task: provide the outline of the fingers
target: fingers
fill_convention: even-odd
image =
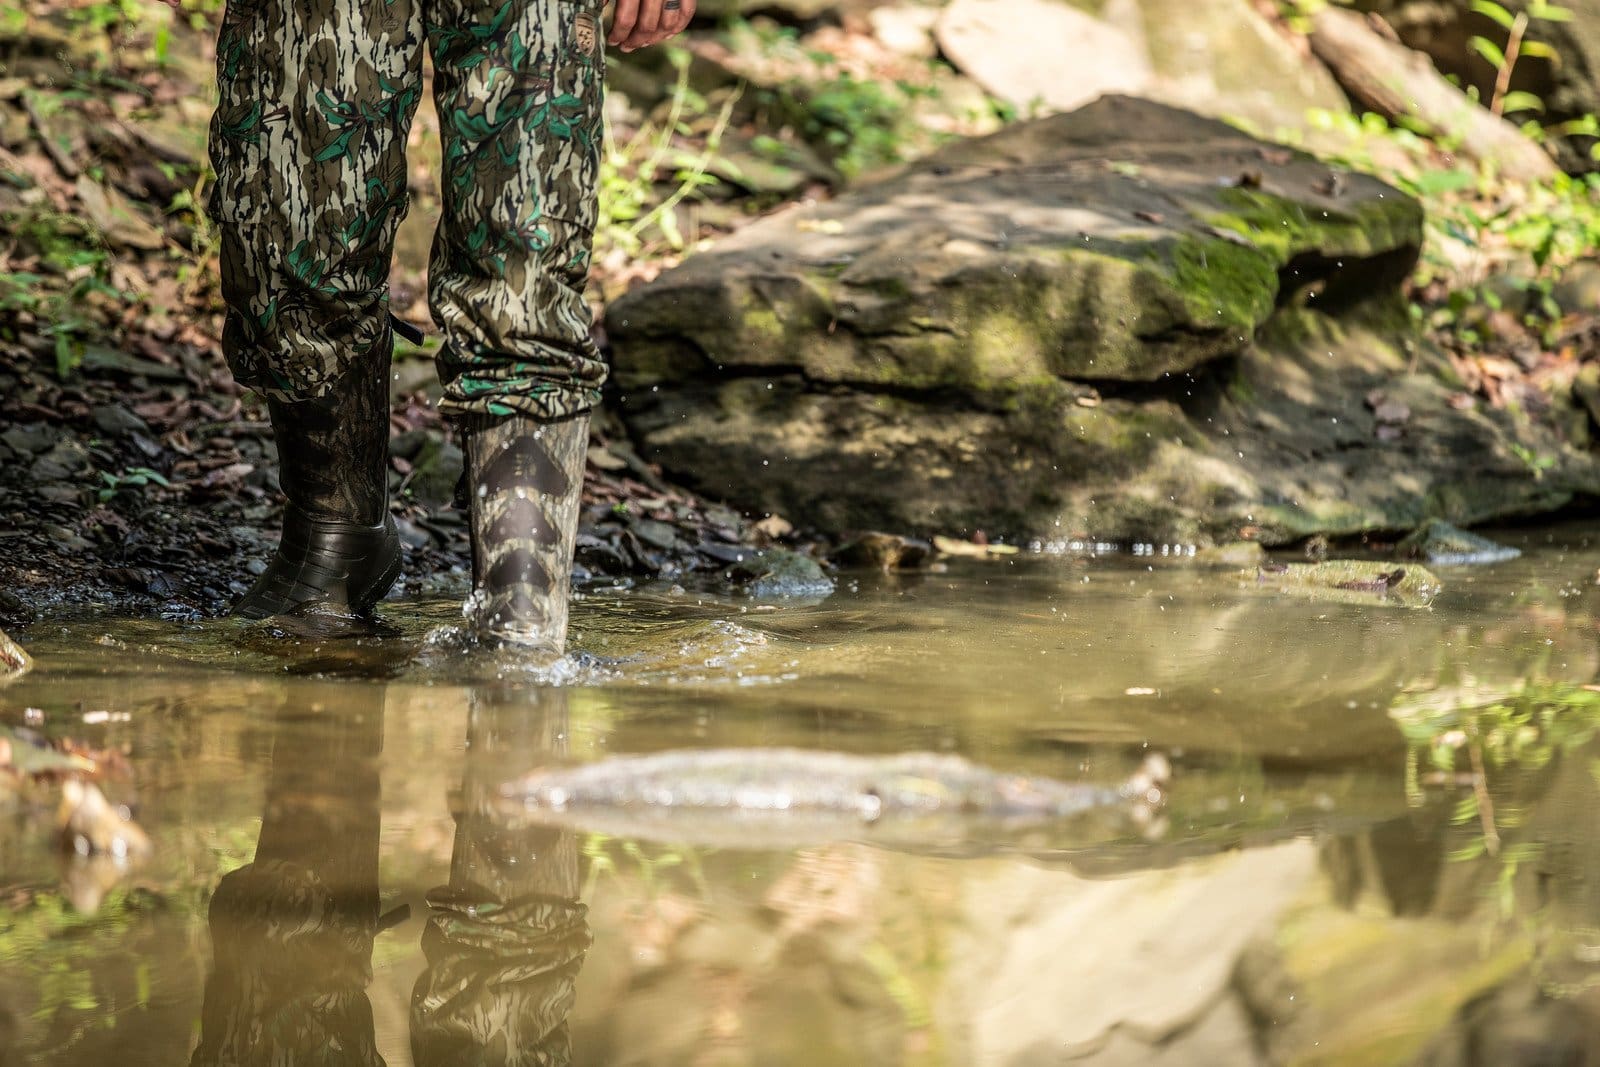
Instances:
[[[615,48],[631,37],[634,31],[641,0],[616,0],[616,6],[613,13],[612,24],[607,36],[607,43]]]
[[[696,9],[696,0],[681,0],[681,5],[676,11],[668,10],[663,21],[661,40],[676,35],[686,29],[692,19]]]
[[[681,32],[690,24],[697,6],[697,0],[678,0],[675,7],[667,7],[674,0],[618,0],[611,30],[608,36],[608,43],[626,52],[656,44]]]
[[[653,43],[659,39],[658,32],[664,11],[663,6],[664,0],[635,0],[638,6],[636,16],[631,33],[622,39],[620,46],[622,51],[629,52]]]

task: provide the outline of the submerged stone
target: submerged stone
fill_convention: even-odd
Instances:
[[[1397,548],[1397,555],[1408,558],[1420,558],[1437,565],[1489,564],[1514,559],[1521,555],[1520,549],[1500,544],[1489,539],[1462,529],[1442,520],[1435,519],[1428,522],[1401,541]]]
[[[1427,607],[1442,588],[1440,580],[1425,568],[1413,565],[1401,566],[1382,561],[1331,560],[1323,562],[1267,565],[1242,574],[1246,582],[1257,586],[1318,600],[1351,603],[1387,603],[1405,607]]]

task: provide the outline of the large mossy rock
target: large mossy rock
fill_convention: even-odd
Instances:
[[[617,347],[616,376],[625,389],[668,383],[703,383],[709,375],[794,369],[814,383],[1013,394],[1068,378],[1149,382],[1240,350],[1285,294],[1283,276],[1340,290],[1376,273],[1393,281],[1409,269],[1421,239],[1421,207],[1375,178],[1339,173],[1311,158],[1253,140],[1220,123],[1147,101],[1108,96],[1076,112],[1015,125],[989,137],[952,144],[889,180],[832,201],[784,212],[747,229],[612,305],[606,326]]]
[[[1408,342],[1397,292],[1420,242],[1420,207],[1387,185],[1248,138],[1219,123],[1146,101],[1107,97],[1078,112],[1018,125],[988,138],[955,144],[884,183],[762,221],[612,304],[607,320],[624,415],[644,454],[705,492],[827,529],[870,528],[926,533],[978,530],[1014,537],[1211,541],[1250,536],[1275,544],[1313,533],[1412,528],[1435,514],[1461,523],[1549,509],[1599,485],[1592,464],[1535,420],[1455,407],[1447,363]]]

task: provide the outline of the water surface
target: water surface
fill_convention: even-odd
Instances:
[[[657,591],[594,592],[573,609],[578,664],[557,681],[474,661],[425,636],[455,613],[447,603],[388,604],[389,637],[339,641],[243,626],[94,619],[38,625],[24,637],[38,668],[0,692],[0,721],[126,753],[127,772],[104,787],[151,835],[154,853],[130,872],[60,856],[49,792],[0,802],[0,1063],[97,1064],[278,1063],[873,1064],[1600,1064],[1600,842],[1596,603],[1600,548],[1569,528],[1509,535],[1528,554],[1492,568],[1441,568],[1447,588],[1430,610],[1315,603],[1263,592],[1234,574],[1155,558],[1022,558],[900,578],[854,575],[823,602],[764,602]],[[1170,806],[1157,828],[1091,821],[987,838],[959,834],[885,847],[870,828],[797,844],[506,825],[488,803],[501,782],[538,766],[694,746],[787,746],[856,753],[951,752],[993,768],[1072,781],[1116,781],[1155,748],[1175,763]]]

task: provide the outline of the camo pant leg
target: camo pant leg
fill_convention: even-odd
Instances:
[[[494,807],[500,785],[541,757],[559,751],[567,728],[566,694],[559,690],[496,693],[476,692],[469,722],[468,761],[460,797],[449,885],[429,892],[430,918],[421,943],[428,965],[414,986],[411,1010],[413,1063],[435,1067],[565,1067],[572,1062],[568,1017],[574,1005],[576,980],[592,938],[585,905],[578,899],[581,879],[578,845],[573,833],[546,827],[509,825]]]
[[[420,0],[229,0],[218,41],[219,104],[210,127],[209,151],[217,178],[207,209],[220,230],[221,284],[228,309],[222,347],[239,382],[286,402],[322,396],[345,370],[363,359],[387,338],[387,289],[395,232],[407,209],[406,137],[422,90],[423,33]]]
[[[438,363],[445,390],[440,409],[455,416],[524,414],[549,420],[586,411],[596,403],[606,370],[590,337],[591,318],[584,296],[597,204],[604,46],[600,23],[601,0],[428,0],[428,36],[434,68],[435,99],[443,133],[442,214],[430,260],[430,303],[446,342]]]

